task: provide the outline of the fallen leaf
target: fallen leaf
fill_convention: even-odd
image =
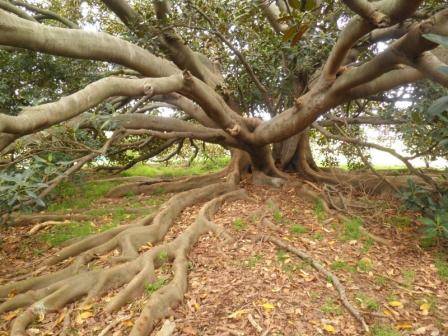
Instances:
[[[412,329],[412,324],[407,322],[402,322],[404,323],[399,323],[395,325],[396,329],[401,330],[405,330]]]
[[[262,304],[259,306],[264,307],[262,308],[266,311],[269,311],[275,309],[275,306],[271,303],[267,302]]]
[[[78,324],[82,323],[82,321],[89,318],[93,316],[93,313],[89,311],[85,311],[81,313],[77,316],[76,321]]]
[[[391,301],[387,303],[392,307],[396,307],[399,308],[403,307],[403,306],[402,302],[394,300],[395,301]]]
[[[429,314],[429,310],[431,306],[429,303],[424,303],[420,305],[421,314],[425,316],[427,316]]]
[[[242,310],[238,310],[234,312],[229,315],[228,314],[228,318],[235,319],[240,319],[244,314],[248,313],[248,310],[244,309]]]
[[[327,332],[333,334],[337,331],[335,329],[332,325],[326,324],[324,324],[323,329]]]
[[[13,319],[18,315],[18,311],[16,310],[14,311],[12,311],[4,315],[3,318],[5,321],[9,321]]]

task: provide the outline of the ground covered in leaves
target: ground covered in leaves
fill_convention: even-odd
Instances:
[[[301,259],[266,242],[253,239],[254,235],[265,234],[281,238],[290,244],[305,251],[339,277],[346,290],[349,301],[361,311],[375,336],[418,335],[448,335],[448,265],[445,252],[439,248],[421,248],[419,231],[421,227],[417,214],[402,212],[398,201],[379,199],[363,199],[367,207],[345,219],[325,214],[320,204],[306,203],[295,188],[286,186],[280,189],[246,185],[251,200],[226,203],[213,220],[228,231],[235,240],[227,242],[211,233],[203,236],[190,255],[189,288],[183,303],[172,312],[172,319],[176,325],[175,335],[359,335],[364,333],[357,322],[340,303],[339,296],[331,282]],[[62,266],[42,267],[42,261],[69,241],[119,225],[125,225],[134,219],[155,211],[170,195],[130,196],[120,200],[105,199],[99,186],[93,196],[79,196],[74,193],[51,206],[52,213],[68,213],[85,215],[84,220],[54,223],[30,235],[33,225],[1,228],[0,273],[0,285],[15,279],[25,278],[30,274],[43,274]],[[115,314],[108,314],[101,310],[116,292],[111,292],[93,304],[73,303],[61,311],[43,316],[27,330],[30,335],[117,335],[127,335],[144,302],[171,277],[169,266],[160,268],[156,282],[146,285],[145,295],[124,307]],[[185,210],[170,231],[167,238],[172,239],[190,225],[202,205],[198,204]],[[20,311],[12,311],[0,316],[0,335],[7,335],[12,321]],[[370,233],[389,241],[389,245],[378,243],[362,230],[361,226]],[[103,266],[108,263],[106,256],[93,261],[94,265]],[[152,248],[144,245],[141,250]]]

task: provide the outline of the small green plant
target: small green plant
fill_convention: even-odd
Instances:
[[[324,304],[321,308],[321,311],[326,314],[339,315],[343,314],[342,313],[342,311],[340,305],[336,303],[332,300],[331,299],[327,299]]]
[[[375,299],[370,297],[363,293],[359,293],[356,295],[356,299],[360,304],[361,308],[370,310],[371,311],[378,311],[380,307],[380,306],[379,302]]]
[[[403,276],[403,280],[404,284],[408,287],[411,287],[415,280],[416,274],[416,272],[412,270],[405,270],[402,272]]]
[[[277,208],[273,211],[273,218],[276,223],[281,223],[283,220],[283,215],[281,211]]]
[[[380,286],[383,286],[387,284],[389,280],[385,277],[380,275],[381,276],[376,276],[374,280],[375,283]]]
[[[163,263],[167,261],[168,259],[168,255],[167,251],[162,251],[158,253],[157,258],[159,261]]]
[[[306,233],[308,230],[307,228],[303,226],[298,224],[293,224],[290,229],[291,233],[299,235],[302,234]]]
[[[356,272],[356,268],[345,261],[341,260],[335,260],[330,266],[331,269],[334,270],[343,270],[352,273]]]
[[[361,272],[368,272],[372,270],[373,266],[373,264],[371,260],[367,258],[363,258],[359,260],[357,264],[357,269]]]
[[[322,234],[323,233],[317,232],[313,234],[312,239],[319,241],[322,241],[324,238]]]
[[[289,255],[285,250],[281,249],[279,250],[278,250],[276,254],[277,258],[278,261],[280,262],[284,262],[291,257]]]
[[[368,253],[370,249],[374,244],[374,240],[373,239],[369,237],[365,237],[365,239],[363,241],[363,245],[361,249],[361,252],[364,253]]]
[[[55,226],[47,233],[43,233],[39,235],[40,239],[52,247],[59,245],[66,241],[70,239],[77,238],[81,238],[93,233],[96,231],[95,228],[91,222],[74,222]]]
[[[255,254],[247,259],[244,264],[246,264],[244,265],[250,268],[254,268],[262,259],[264,257],[261,255]]]
[[[396,215],[398,216],[393,216],[387,221],[392,225],[401,228],[407,227],[411,226],[412,222],[412,218],[411,218],[407,216],[402,216]]]
[[[234,220],[233,225],[235,229],[239,231],[243,230],[247,227],[247,223],[242,218],[238,218]]]
[[[376,325],[372,327],[372,336],[400,336],[400,333],[390,326],[384,325]]]
[[[318,198],[315,202],[314,211],[316,218],[317,216],[318,221],[322,221],[326,219],[326,213],[323,201],[322,199]]]
[[[151,294],[155,292],[165,285],[168,279],[167,278],[159,277],[161,278],[157,278],[153,283],[148,283],[145,287],[145,291],[149,294]]]
[[[439,276],[442,280],[448,281],[448,262],[440,258],[439,258],[435,260],[435,265],[437,269],[437,272]]]
[[[362,220],[359,218],[351,218],[353,219],[348,219],[344,221],[343,226],[344,224],[344,229],[342,237],[342,240],[345,241],[358,240],[361,236],[361,232]]]

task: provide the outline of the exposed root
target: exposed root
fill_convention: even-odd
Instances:
[[[12,336],[26,336],[26,328],[37,316],[60,309],[69,303],[84,297],[86,302],[90,302],[111,289],[124,286],[121,290],[107,305],[105,309],[109,312],[115,311],[144,292],[145,285],[155,281],[155,270],[166,263],[171,263],[174,277],[163,287],[152,294],[132,329],[130,335],[135,336],[147,335],[155,326],[158,321],[170,313],[170,309],[182,300],[187,288],[188,254],[201,235],[209,231],[220,232],[223,236],[227,235],[210,221],[224,201],[242,198],[247,194],[242,190],[235,190],[235,184],[222,182],[197,189],[193,192],[186,192],[175,195],[165,203],[155,217],[147,216],[141,220],[88,238],[63,249],[49,260],[47,264],[53,264],[71,257],[76,257],[71,265],[57,272],[28,279],[0,287],[0,297],[7,298],[12,293],[17,294],[0,305],[0,313],[23,307],[28,307],[14,320],[11,331]],[[163,239],[177,216],[187,207],[211,199],[201,209],[194,223],[172,241],[158,245]],[[103,255],[117,248],[121,251],[120,256],[112,260],[121,264],[103,268],[89,269],[88,262],[98,255]],[[140,255],[138,248],[146,244],[154,247]]]
[[[270,236],[264,235],[256,237],[257,240],[266,241],[270,242],[285,250],[286,250],[296,255],[309,264],[318,271],[327,277],[331,279],[333,284],[338,292],[342,303],[349,312],[360,324],[366,333],[370,332],[367,324],[362,316],[359,312],[349,301],[345,293],[345,290],[338,277],[331,272],[326,269],[323,265],[314,259],[309,255],[305,252],[294,247],[286,243],[282,240],[278,238]]]
[[[126,183],[112,189],[108,192],[107,197],[114,198],[120,197],[131,194],[133,195],[144,194],[150,194],[164,192],[164,193],[175,192],[179,192],[193,189],[208,185],[209,184],[218,182],[226,176],[226,171],[224,170],[219,172],[211,174],[175,179],[167,181],[155,182],[152,181],[148,182]]]
[[[80,214],[42,214],[22,215],[16,214],[18,215],[14,215],[9,216],[8,221],[8,225],[22,226],[44,222],[53,221],[63,221],[67,220],[78,221],[88,220],[91,216]]]

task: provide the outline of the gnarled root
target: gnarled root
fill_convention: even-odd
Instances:
[[[234,200],[245,196],[244,190],[237,190],[234,183],[221,182],[197,189],[193,192],[185,192],[174,196],[163,205],[159,213],[153,218],[149,216],[141,220],[88,238],[63,249],[49,260],[47,264],[53,264],[68,258],[76,256],[71,265],[57,272],[17,282],[0,287],[0,297],[6,298],[12,293],[19,293],[0,305],[0,313],[27,306],[29,307],[14,320],[11,331],[12,336],[26,335],[26,328],[37,316],[60,309],[70,302],[86,297],[86,302],[90,301],[111,289],[125,286],[107,305],[105,310],[110,312],[116,310],[143,292],[146,284],[155,281],[155,270],[166,263],[171,263],[174,275],[171,281],[152,295],[142,311],[131,332],[132,336],[145,336],[152,330],[159,319],[167,315],[171,307],[179,303],[182,299],[187,287],[187,255],[201,235],[209,231],[216,231],[216,226],[209,221],[225,200]],[[158,245],[163,239],[177,216],[187,207],[211,199],[201,209],[194,223],[172,241]],[[86,263],[98,255],[105,254],[115,249],[120,249],[121,255],[113,261],[122,263],[104,268],[89,269]],[[154,247],[142,254],[138,253],[138,248],[149,243]]]
[[[108,192],[107,197],[114,198],[122,197],[130,194],[134,195],[143,194],[149,194],[161,192],[167,193],[172,192],[179,192],[193,189],[208,185],[209,184],[218,182],[226,176],[226,170],[224,170],[216,173],[190,177],[158,182],[144,182],[128,183],[120,185],[112,189]]]

